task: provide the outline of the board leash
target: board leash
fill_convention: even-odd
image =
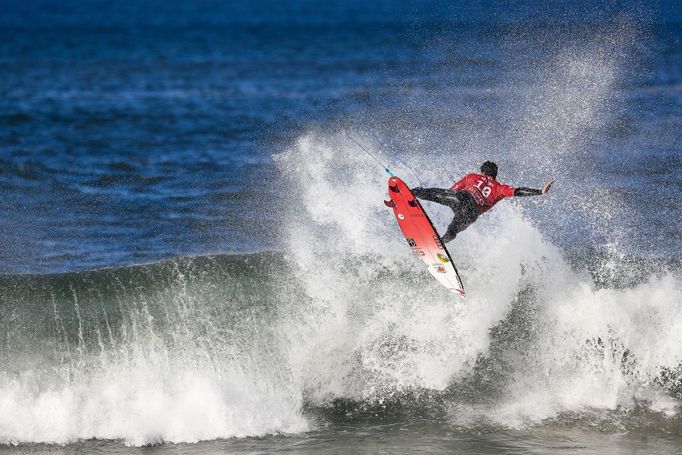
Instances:
[[[382,166],[389,176],[395,176],[388,167],[380,161],[373,155],[360,143],[352,137],[350,135],[346,129],[344,131],[347,137],[357,145],[375,161]],[[420,186],[424,186],[421,180],[415,171],[409,166],[400,160],[395,160],[400,164],[406,168],[412,173],[413,173],[417,180],[420,184]]]
[[[368,155],[375,161],[384,168],[384,169],[388,174],[390,176],[394,176],[394,175],[388,167],[380,161],[365,148],[365,147],[352,137],[350,135],[347,130],[344,130],[345,133],[347,137],[357,145]]]

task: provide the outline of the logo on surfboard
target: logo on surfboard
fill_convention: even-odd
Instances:
[[[437,256],[440,261],[444,263],[446,263],[450,262],[450,261],[447,256],[441,253],[437,253]]]
[[[439,236],[434,234],[433,239],[439,249],[443,250],[444,248]]]

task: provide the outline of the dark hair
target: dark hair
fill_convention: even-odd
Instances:
[[[490,176],[494,178],[496,178],[498,172],[498,168],[496,164],[495,163],[490,161],[485,161],[482,165],[480,169],[482,173]]]

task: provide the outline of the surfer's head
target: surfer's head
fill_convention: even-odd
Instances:
[[[480,169],[483,174],[496,178],[498,172],[498,168],[496,164],[495,163],[490,161],[485,161],[482,165]]]

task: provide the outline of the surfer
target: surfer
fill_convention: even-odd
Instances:
[[[548,192],[554,183],[553,179],[541,189],[534,189],[522,187],[517,188],[496,182],[498,167],[494,162],[486,161],[480,168],[481,174],[472,173],[467,175],[449,189],[435,188],[425,188],[417,187],[411,190],[415,197],[421,199],[438,203],[450,207],[454,213],[454,217],[441,239],[443,243],[453,240],[457,234],[465,229],[470,225],[483,213],[493,207],[496,203],[505,198],[510,197],[542,195]]]

